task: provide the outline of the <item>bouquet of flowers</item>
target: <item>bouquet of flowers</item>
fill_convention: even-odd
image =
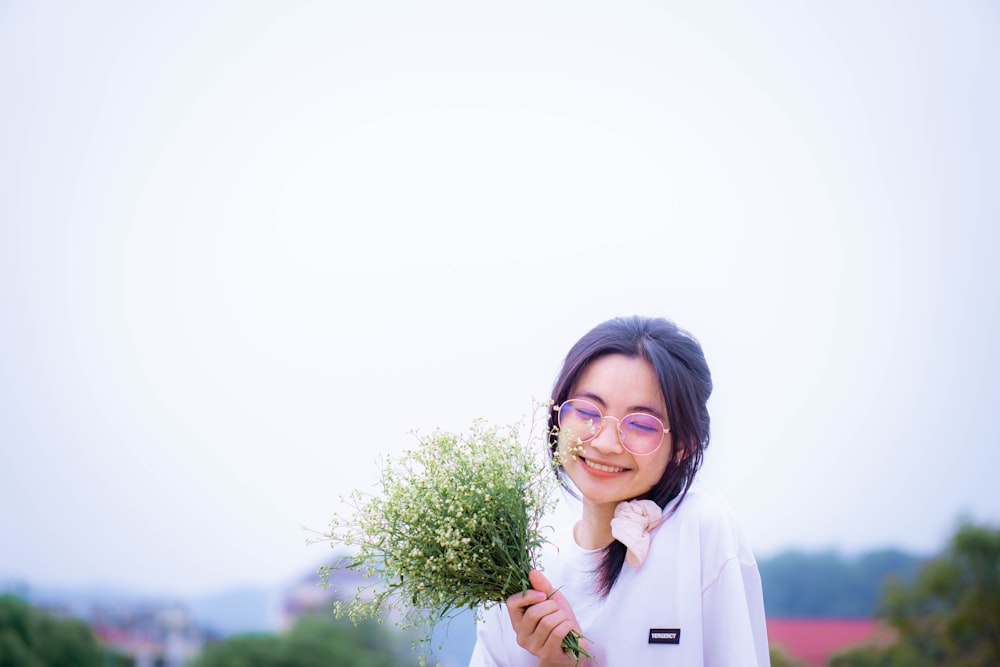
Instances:
[[[466,608],[476,610],[496,604],[530,587],[528,577],[544,539],[540,521],[555,502],[559,484],[543,460],[543,448],[535,437],[535,420],[525,429],[521,423],[498,428],[476,419],[467,433],[457,434],[437,430],[424,437],[417,434],[418,446],[403,453],[397,460],[386,459],[381,471],[381,494],[366,494],[356,489],[349,497],[354,516],[335,516],[324,538],[353,552],[344,564],[321,569],[324,578],[340,566],[376,579],[375,583],[356,590],[351,598],[335,603],[335,613],[356,619],[396,612],[399,626],[421,630],[418,643],[429,643],[434,625]],[[563,641],[563,648],[573,657],[590,656],[580,644],[581,635],[572,631]]]

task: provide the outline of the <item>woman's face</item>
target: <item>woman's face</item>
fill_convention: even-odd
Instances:
[[[652,454],[641,456],[633,454],[620,445],[615,420],[605,420],[604,426],[595,438],[577,447],[575,457],[566,452],[574,443],[560,440],[565,471],[585,500],[598,505],[611,504],[633,499],[647,492],[660,480],[674,452],[671,435],[667,432],[659,449]],[[586,399],[598,407],[605,416],[621,418],[628,414],[639,412],[655,415],[669,429],[665,401],[654,369],[648,361],[619,354],[611,354],[592,361],[586,366],[569,394],[569,398]]]

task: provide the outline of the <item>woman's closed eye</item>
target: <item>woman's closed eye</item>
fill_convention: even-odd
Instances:
[[[638,417],[630,417],[623,420],[626,427],[631,430],[644,433],[655,433],[661,430],[661,428],[648,418]]]

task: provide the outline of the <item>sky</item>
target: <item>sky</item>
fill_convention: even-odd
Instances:
[[[353,488],[374,488],[380,459],[414,444],[410,429],[463,429],[477,416],[502,424],[518,419],[549,391],[566,351],[589,328],[613,316],[637,314],[668,317],[700,339],[714,376],[713,434],[698,486],[727,499],[760,558],[788,549],[860,551],[891,546],[928,554],[939,550],[962,518],[998,524],[1000,353],[1000,187],[999,11],[995,2],[573,2],[341,1],[317,2],[39,3],[11,0],[0,9],[0,581],[194,595],[245,585],[285,586],[329,558],[329,546],[312,543]]]

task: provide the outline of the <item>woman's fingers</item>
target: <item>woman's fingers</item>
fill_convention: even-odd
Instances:
[[[543,660],[551,662],[572,662],[564,652],[561,644],[563,639],[572,628],[573,622],[556,604],[550,601],[545,601],[530,608],[526,611],[517,630],[517,643],[531,653]]]
[[[516,593],[507,600],[508,609],[520,609],[522,614],[524,609],[543,601],[546,600],[546,594],[537,590],[530,589],[523,592]]]
[[[579,628],[571,608],[565,599],[539,571],[531,571],[529,582],[536,588],[511,596],[507,601],[508,612],[517,637],[518,644],[541,659],[549,662],[570,663],[575,661],[563,651],[562,641],[570,631]]]

